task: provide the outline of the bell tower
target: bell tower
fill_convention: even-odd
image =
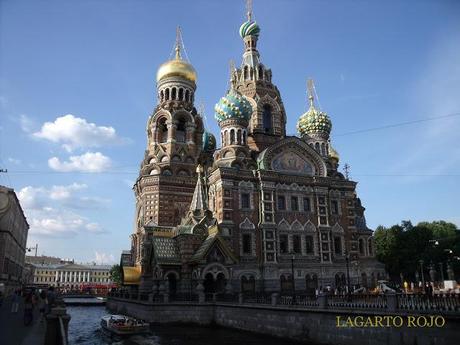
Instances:
[[[248,144],[251,150],[258,152],[261,151],[281,138],[285,137],[286,116],[284,107],[279,90],[272,82],[272,71],[261,62],[260,55],[257,49],[257,43],[261,29],[253,19],[251,0],[247,2],[247,21],[242,24],[239,30],[239,33],[244,43],[245,48],[242,61],[240,68],[236,68],[232,71],[231,78],[231,82],[235,90],[248,98],[253,108],[248,127]]]

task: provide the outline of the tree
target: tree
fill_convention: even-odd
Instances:
[[[121,285],[122,283],[122,269],[120,265],[116,264],[115,266],[114,264],[110,270],[111,280],[118,285]]]
[[[454,271],[459,272],[460,268],[460,261],[453,260],[460,255],[460,231],[455,224],[443,221],[425,222],[421,222],[414,226],[410,221],[402,221],[400,225],[395,225],[389,228],[378,226],[374,233],[374,239],[377,258],[385,264],[387,272],[393,280],[398,280],[401,273],[405,279],[409,279],[415,281],[415,273],[420,271],[420,260],[423,260],[424,273],[427,277],[430,264],[437,270],[442,266],[445,278],[446,276],[446,262],[452,262]]]

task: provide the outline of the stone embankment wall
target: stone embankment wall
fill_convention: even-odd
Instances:
[[[286,307],[278,307],[216,303],[212,304],[184,303],[150,304],[146,302],[111,299],[107,302],[107,308],[113,312],[125,314],[141,318],[153,323],[194,323],[202,325],[216,325],[304,341],[316,344],[349,345],[441,345],[458,344],[460,325],[460,316],[444,316],[445,322],[444,327],[407,327],[407,316],[416,314],[396,314],[402,317],[404,323],[402,327],[337,327],[337,316],[343,322],[349,317],[353,318],[357,316],[368,317],[391,315],[385,312],[374,312],[350,310],[322,310],[294,309]]]

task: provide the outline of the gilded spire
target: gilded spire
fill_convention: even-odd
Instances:
[[[183,43],[182,42],[182,38],[180,26],[178,26],[176,30],[176,34],[175,51],[175,58],[176,60],[180,60],[181,58],[181,47]]]
[[[310,107],[314,107],[314,86],[313,79],[307,79],[307,91]]]
[[[250,22],[252,19],[252,0],[246,0],[247,17],[248,21]]]

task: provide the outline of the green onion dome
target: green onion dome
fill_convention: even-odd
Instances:
[[[240,36],[243,38],[245,38],[247,36],[254,36],[258,37],[260,32],[260,28],[255,21],[247,21],[241,25],[239,31]]]
[[[326,113],[317,110],[312,103],[307,112],[300,117],[297,124],[297,129],[301,136],[319,134],[328,138],[332,128],[332,123],[330,119]]]
[[[229,119],[239,119],[243,120],[248,121],[252,113],[252,107],[249,101],[245,97],[235,90],[231,89],[226,96],[222,97],[219,102],[215,106],[215,119],[219,122]]]
[[[216,148],[216,140],[215,136],[211,133],[207,131],[205,131],[203,132],[202,141],[202,150],[206,152],[210,152],[215,150]]]

